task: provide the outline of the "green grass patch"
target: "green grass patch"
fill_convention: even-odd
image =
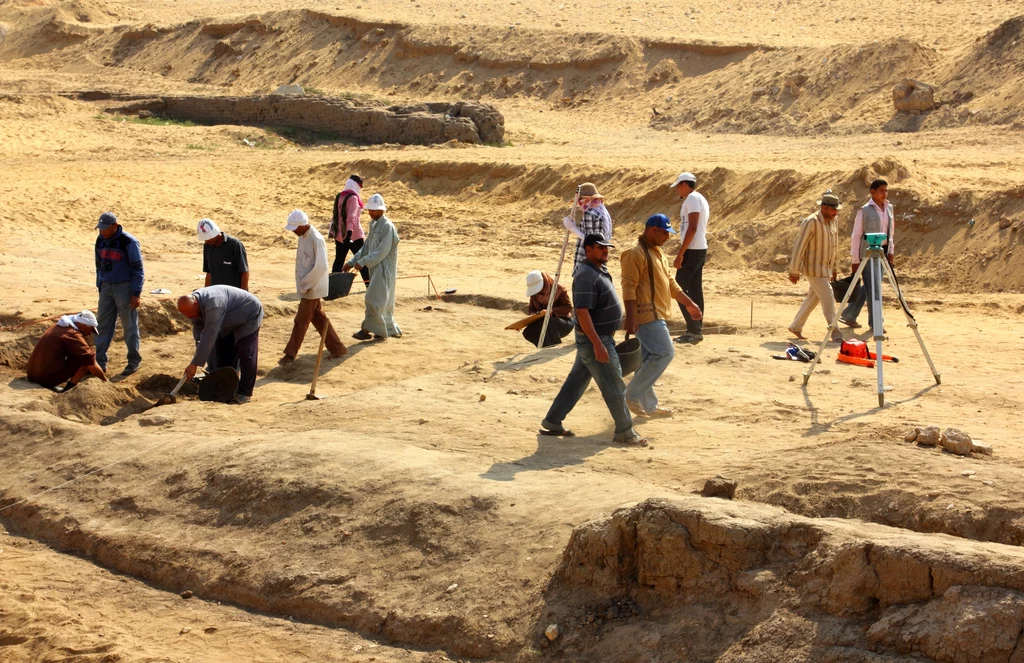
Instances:
[[[213,151],[216,149],[214,145],[187,144],[186,149],[190,150]]]
[[[154,117],[144,118],[134,117],[130,118],[130,122],[141,124],[156,126],[169,126],[192,127],[200,126],[193,121],[158,117]]]

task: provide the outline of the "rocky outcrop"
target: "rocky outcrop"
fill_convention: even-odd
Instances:
[[[922,112],[931,110],[935,107],[934,90],[930,85],[911,79],[904,79],[895,85],[892,92],[893,102],[896,110],[900,112]]]
[[[368,143],[435,144],[454,140],[466,143],[504,144],[504,117],[494,106],[475,102],[433,103],[388,107],[345,100],[304,95],[276,94],[267,96],[231,97],[172,96],[141,100],[113,108],[107,111],[132,113],[144,110],[166,118],[209,124],[230,124],[292,127],[331,134]]]

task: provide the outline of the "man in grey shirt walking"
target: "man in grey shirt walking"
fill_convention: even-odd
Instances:
[[[251,398],[256,380],[259,330],[264,316],[263,306],[257,297],[246,291],[231,286],[217,285],[198,289],[190,295],[179,297],[177,304],[178,310],[192,320],[196,351],[185,372],[189,379],[193,378],[197,370],[206,364],[213,353],[218,366],[234,366],[237,360],[240,366],[240,378],[236,400],[241,403],[248,402]]]

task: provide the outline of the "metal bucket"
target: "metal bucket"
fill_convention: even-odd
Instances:
[[[642,366],[641,346],[638,338],[631,338],[629,333],[627,333],[624,341],[616,345],[615,348],[619,358],[622,374],[624,377],[633,373]]]

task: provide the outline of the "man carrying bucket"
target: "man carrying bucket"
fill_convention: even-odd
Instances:
[[[576,359],[570,372],[541,424],[540,434],[569,437],[575,434],[562,426],[562,422],[580,400],[593,377],[615,422],[614,442],[631,446],[648,447],[648,441],[634,431],[631,416],[625,402],[625,387],[613,335],[622,322],[622,310],[611,276],[605,266],[608,260],[609,247],[614,246],[599,233],[586,235],[583,241],[586,259],[577,268],[573,281],[573,300],[576,316]]]
[[[634,375],[625,392],[626,403],[632,413],[639,416],[664,417],[673,415],[671,410],[659,407],[654,385],[672,361],[674,354],[673,342],[665,321],[672,316],[673,298],[687,311],[692,320],[702,320],[702,311],[670,275],[666,259],[661,249],[671,234],[675,234],[668,217],[663,214],[655,214],[647,219],[644,232],[633,247],[623,252],[620,258],[622,292],[626,313],[624,328],[627,334],[635,334],[640,341],[643,363]]]

